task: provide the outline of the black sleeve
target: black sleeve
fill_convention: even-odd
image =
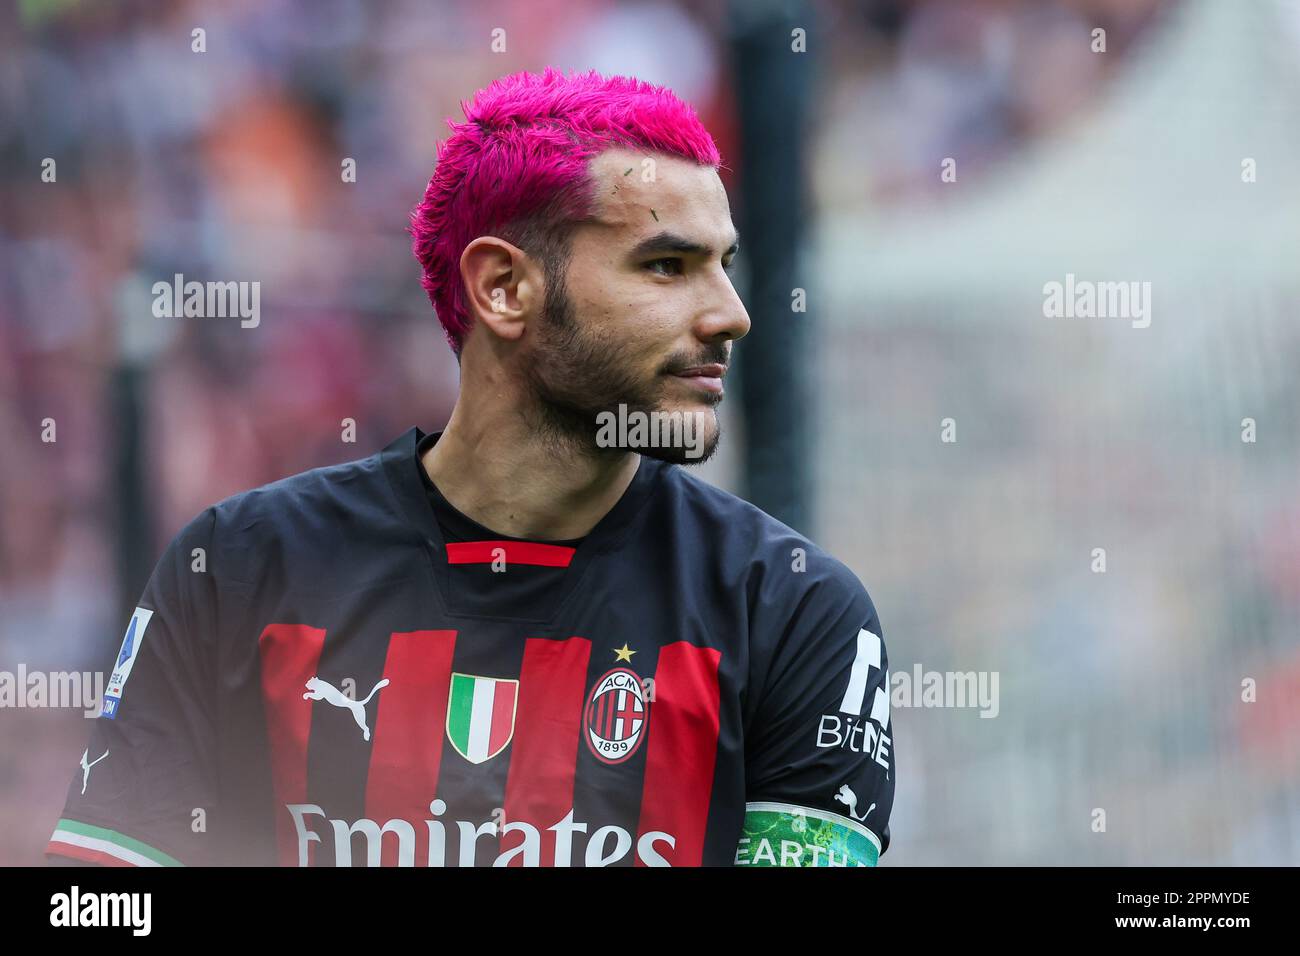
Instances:
[[[108,673],[100,712],[92,723],[88,744],[73,775],[63,811],[46,850],[46,855],[109,865],[188,865],[205,861],[206,819],[216,803],[216,737],[214,707],[217,684],[212,662],[216,595],[206,563],[210,560],[215,512],[209,508],[176,536],[157,565],[126,628],[122,643],[106,661]]]
[[[830,563],[830,571],[802,592],[766,662],[766,677],[747,743],[747,786],[745,822],[736,861],[740,865],[841,866],[874,865],[889,846],[889,822],[896,777],[889,702],[888,662],[879,620],[867,592],[851,571],[827,556],[814,559]]]

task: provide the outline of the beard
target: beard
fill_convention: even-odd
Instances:
[[[632,371],[634,364],[616,342],[606,341],[587,331],[576,321],[573,305],[561,281],[548,281],[542,323],[525,373],[536,411],[532,425],[559,456],[577,453],[597,458],[618,456],[630,450],[655,459],[680,465],[701,464],[714,455],[722,434],[714,409],[723,396],[715,393],[701,396],[709,412],[680,411],[682,417],[694,415],[696,426],[706,425],[702,447],[697,450],[682,444],[656,444],[627,448],[597,444],[598,423],[601,413],[619,414],[619,405],[624,406],[630,419],[634,412],[647,417],[655,413],[667,414],[661,398],[661,374],[711,363],[726,364],[729,352],[726,342],[709,346],[705,355],[673,354],[650,382],[640,378]]]

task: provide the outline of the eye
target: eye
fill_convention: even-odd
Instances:
[[[735,263],[735,258],[734,256],[722,263],[724,270],[727,274],[731,274]]]
[[[682,260],[677,257],[664,257],[646,263],[646,267],[659,274],[664,275],[678,275],[682,274]],[[668,271],[660,271],[659,266],[666,265],[669,267]]]

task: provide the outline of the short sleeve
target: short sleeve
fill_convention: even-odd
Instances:
[[[204,862],[206,819],[216,800],[215,680],[212,657],[216,595],[207,566],[215,517],[211,508],[189,524],[173,540],[158,563],[127,625],[120,645],[105,662],[108,676],[99,715],[92,720],[88,743],[74,771],[62,813],[46,850],[46,855],[108,865],[186,865]]]
[[[881,627],[870,597],[855,576],[836,561],[834,572],[804,591],[767,665],[768,678],[750,728],[747,756],[746,813],[736,859],[737,865],[874,866],[889,844],[889,821],[896,779],[893,734],[889,702],[888,663]]]

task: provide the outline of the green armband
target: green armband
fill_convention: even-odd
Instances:
[[[880,841],[873,832],[850,818],[825,811],[785,804],[762,802],[746,804],[744,820],[735,861],[735,865],[823,867],[876,866],[880,853]]]

